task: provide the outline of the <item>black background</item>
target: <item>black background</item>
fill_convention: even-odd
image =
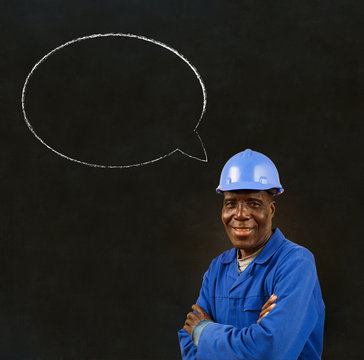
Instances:
[[[278,198],[275,223],[288,238],[308,248],[314,253],[327,311],[323,359],[358,359],[362,357],[363,288],[362,253],[362,212],[364,80],[364,5],[358,1],[258,1],[171,1],[8,1],[2,0],[0,15],[0,88],[1,124],[0,181],[1,186],[0,255],[0,358],[8,360],[180,359],[176,332],[183,324],[187,312],[197,298],[202,276],[212,258],[230,247],[219,218],[221,199],[215,192],[222,166],[229,157],[247,147],[267,154],[277,165],[286,192]],[[51,50],[68,41],[86,35],[111,32],[134,33],[158,40],[178,50],[196,66],[206,85],[208,97],[207,111],[198,129],[210,158],[206,164],[177,153],[153,164],[125,169],[103,169],[84,166],[59,157],[37,141],[25,124],[21,108],[21,92],[26,77],[36,62]],[[192,73],[172,56],[166,80],[187,70],[177,82],[184,90],[163,94],[172,106],[159,113],[165,102],[157,103],[155,118],[144,117],[148,130],[133,138],[133,131],[142,129],[126,115],[121,122],[130,132],[118,143],[114,131],[95,136],[119,118],[109,113],[111,97],[105,96],[105,113],[93,119],[94,109],[86,106],[73,119],[73,92],[67,103],[69,114],[54,120],[49,103],[37,95],[37,81],[45,81],[52,93],[52,77],[61,67],[50,69],[44,79],[33,77],[32,119],[50,137],[56,124],[60,149],[67,144],[69,151],[96,161],[135,161],[162,153],[173,142],[184,142],[181,132],[192,131],[201,110],[201,93]],[[133,98],[153,106],[154,87],[144,89],[144,99]],[[111,78],[102,84],[115,95],[119,88]],[[141,78],[154,85],[147,65],[140,70]],[[83,139],[83,130],[89,116],[94,127]],[[161,69],[154,70],[152,79],[157,82]],[[58,94],[60,83],[54,81],[54,92]],[[181,93],[187,94],[182,103],[177,102]],[[80,85],[85,88],[94,84],[91,80]],[[101,114],[103,109],[101,100],[96,110]],[[175,116],[169,121],[164,117],[169,114]]]

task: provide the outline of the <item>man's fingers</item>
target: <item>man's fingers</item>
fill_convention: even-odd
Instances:
[[[196,304],[195,303],[192,307],[193,310],[196,311],[197,314],[205,315],[206,314],[205,310],[198,305]]]
[[[258,320],[257,321],[258,324],[261,320],[263,318],[269,314],[269,311],[268,311],[264,313],[261,313]]]
[[[273,294],[272,295],[263,306],[262,309],[262,310],[268,307],[272,304],[277,300],[277,296]]]
[[[258,318],[257,323],[259,323],[261,319],[268,315],[271,310],[277,305],[275,304],[270,305],[269,307],[265,309],[260,312],[259,319]]]
[[[194,327],[198,324],[201,319],[201,315],[193,312],[189,312],[186,317],[186,320],[183,329],[187,331],[190,335],[191,334]],[[202,309],[203,310],[202,308],[198,309],[198,310]]]
[[[277,304],[273,304],[267,307],[267,308],[262,310],[260,313],[260,317],[264,316],[264,314],[266,314],[270,312],[276,305]]]
[[[273,294],[263,306],[262,309],[262,311],[266,309],[272,305],[277,299],[277,296]]]
[[[188,325],[184,325],[183,329],[186,330],[191,336],[192,331],[190,326]]]
[[[187,326],[196,325],[199,321],[198,317],[193,313],[189,313],[187,316],[187,318],[185,322],[186,327]]]
[[[195,313],[191,312],[187,314],[187,319],[198,319],[198,317]]]

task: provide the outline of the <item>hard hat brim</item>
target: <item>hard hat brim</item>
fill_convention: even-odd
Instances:
[[[277,190],[275,195],[277,195],[281,194],[284,190],[281,186],[277,187],[277,185],[271,184],[263,184],[255,182],[235,182],[230,184],[220,185],[217,187],[216,192],[219,193],[226,191],[243,190],[266,190],[273,189],[273,188]]]

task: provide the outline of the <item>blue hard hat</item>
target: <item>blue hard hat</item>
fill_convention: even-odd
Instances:
[[[216,190],[219,194],[224,191],[241,190],[264,190],[275,189],[274,195],[280,195],[284,190],[280,183],[278,171],[273,162],[266,156],[261,153],[248,149],[247,149],[230,158],[226,163],[222,171],[220,179],[220,183]]]

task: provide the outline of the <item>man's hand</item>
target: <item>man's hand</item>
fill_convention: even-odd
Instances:
[[[274,302],[277,300],[277,296],[273,294],[263,306],[260,313],[259,318],[257,321],[257,323],[259,323],[261,319],[267,315],[276,305]]]
[[[196,313],[192,312],[188,313],[187,316],[184,327],[182,328],[185,330],[190,334],[192,334],[193,328],[202,320],[212,320],[208,313],[202,308],[199,305],[195,304],[191,307]],[[277,300],[277,296],[273,294],[263,306],[260,313],[259,318],[256,323],[259,323],[261,319],[267,315],[276,305],[274,302]]]
[[[202,308],[199,305],[195,304],[191,308],[197,313],[192,312],[188,313],[187,316],[184,327],[182,328],[185,330],[191,335],[194,327],[202,320],[212,320],[208,313]]]

